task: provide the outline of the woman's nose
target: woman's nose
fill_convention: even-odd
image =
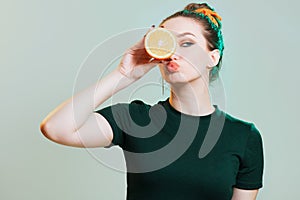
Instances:
[[[175,51],[174,54],[172,54],[169,58],[161,60],[161,63],[167,64],[169,62],[173,60],[178,60],[179,58],[178,53],[177,55]]]
[[[178,60],[179,59],[179,55],[175,52],[174,53],[170,58],[170,60]]]

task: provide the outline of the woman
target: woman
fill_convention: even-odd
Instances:
[[[192,4],[188,5],[182,10],[163,20],[160,26],[173,32],[177,39],[177,48],[175,53],[170,59],[161,61],[152,58],[146,53],[144,45],[144,38],[126,51],[118,67],[100,81],[72,97],[60,105],[45,118],[41,124],[41,131],[48,139],[61,144],[77,147],[109,147],[113,145],[118,145],[122,148],[125,155],[127,170],[127,199],[218,199],[252,200],[257,198],[258,189],[262,187],[263,164],[263,145],[261,136],[254,124],[237,119],[222,111],[216,105],[212,105],[207,85],[217,77],[220,67],[224,48],[221,29],[221,17],[210,7],[206,4]],[[169,83],[171,90],[170,97],[153,105],[149,105],[140,100],[136,100],[129,103],[120,103],[95,111],[95,109],[114,94],[142,77],[157,65],[159,66],[163,79]],[[91,106],[90,99],[95,100]]]

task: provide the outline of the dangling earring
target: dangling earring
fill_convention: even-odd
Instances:
[[[161,78],[162,82],[161,86],[162,84],[162,95],[164,95],[164,80],[162,76]]]

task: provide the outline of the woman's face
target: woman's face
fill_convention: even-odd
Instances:
[[[207,46],[207,42],[202,33],[202,25],[190,18],[184,17],[179,16],[168,20],[161,25],[162,26],[167,29],[174,33],[177,39],[177,46],[176,51],[172,57],[171,56],[171,61],[163,61],[159,66],[161,73],[163,77],[167,82],[171,84],[192,82],[194,79],[204,78],[208,79],[210,69],[209,66],[212,65],[212,59],[211,61],[212,52],[208,50]]]

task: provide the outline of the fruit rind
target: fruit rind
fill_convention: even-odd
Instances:
[[[174,53],[176,49],[176,39],[174,35],[171,32],[164,28],[156,28],[150,31],[149,31],[145,37],[145,48],[148,54],[153,57],[157,59],[166,59],[172,56]],[[172,43],[170,48],[162,49],[164,48],[158,48],[155,50],[148,44],[150,43],[149,40],[153,34],[162,34],[162,33],[166,34],[163,36],[167,37],[166,36],[170,38]],[[159,56],[158,52],[154,52],[156,51],[160,51],[160,54],[163,54]],[[159,41],[154,41],[157,42]],[[164,51],[166,52],[161,52]],[[162,41],[163,43],[163,40]]]

